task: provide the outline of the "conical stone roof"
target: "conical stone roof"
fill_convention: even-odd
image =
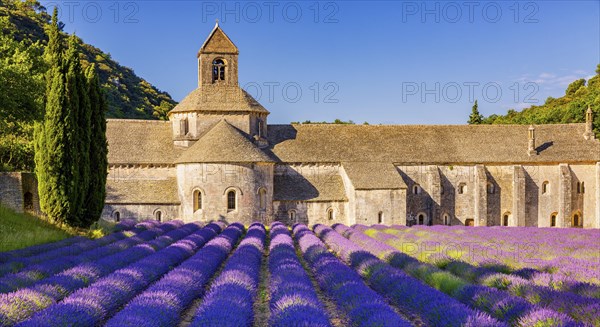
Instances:
[[[237,163],[260,162],[274,162],[274,160],[261,150],[240,131],[225,120],[221,120],[207,132],[193,145],[188,149],[176,160],[175,164],[190,163]]]
[[[185,97],[170,113],[187,112],[255,112],[269,114],[269,111],[267,110],[248,93],[237,85],[233,86],[221,85],[216,84],[214,85],[203,85],[202,88],[197,88]]]

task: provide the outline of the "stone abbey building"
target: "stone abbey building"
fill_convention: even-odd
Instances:
[[[278,220],[287,223],[404,224],[445,224],[449,225],[567,227],[600,228],[600,143],[592,133],[592,110],[586,112],[586,123],[527,126],[519,125],[357,125],[312,124],[268,125],[269,111],[238,86],[238,49],[217,24],[198,53],[198,88],[194,90],[169,113],[169,121],[108,120],[109,171],[104,219],[117,220],[124,218],[197,221],[221,220],[245,222]]]

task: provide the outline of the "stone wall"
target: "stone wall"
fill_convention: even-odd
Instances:
[[[149,220],[157,220],[158,216],[157,213],[160,212],[160,221],[166,221],[179,219],[179,205],[142,204],[106,204],[100,218],[108,221],[117,222],[117,212],[120,220],[125,219],[134,219],[138,221]]]
[[[173,132],[174,144],[178,146],[186,147],[190,146],[212,127],[221,120],[225,119],[232,125],[251,136],[258,135],[258,119],[262,120],[263,124],[261,135],[266,139],[267,127],[267,114],[234,112],[208,114],[195,112],[187,112],[185,113],[174,113],[170,118],[173,128]],[[188,134],[183,137],[180,122],[186,118],[188,125]]]
[[[573,215],[578,214],[583,218],[583,228],[600,228],[599,205],[600,190],[598,190],[600,165],[583,164],[578,165],[558,164],[552,165],[495,165],[485,166],[481,165],[463,166],[450,165],[436,166],[415,165],[411,166],[399,166],[400,173],[408,187],[407,192],[406,210],[408,218],[423,214],[435,224],[442,224],[444,215],[448,215],[452,224],[465,224],[467,219],[474,219],[475,225],[492,226],[502,225],[504,215],[508,216],[508,226],[516,226],[549,227],[553,213],[557,215],[556,227],[571,227]],[[585,192],[577,193],[577,184],[584,182]],[[358,199],[355,206],[360,206]],[[462,195],[459,190],[462,184]]]
[[[572,215],[577,212],[581,212],[583,219],[583,228],[600,228],[600,212],[598,212],[598,207],[600,207],[600,201],[598,193],[598,189],[600,182],[600,170],[599,171],[600,164],[595,165],[571,165],[570,167],[574,176],[572,186],[575,191],[578,183],[584,183],[584,192],[582,193],[573,192],[572,198],[573,200],[571,216]]]
[[[395,190],[356,190],[356,199],[353,206],[356,214],[355,222],[359,224],[369,225],[378,223],[387,225],[400,224],[404,225],[406,222],[406,190],[397,189]],[[380,220],[381,213],[381,222]]]
[[[22,173],[0,173],[0,203],[5,206],[15,211],[20,213],[24,211],[23,195],[22,180]]]
[[[342,201],[274,201],[273,206],[274,220],[280,221],[289,225],[292,225],[296,223],[301,223],[309,225],[318,224],[325,224],[330,225],[337,223],[349,224],[346,212],[346,202]],[[333,210],[333,220],[329,220],[327,214],[329,210]],[[295,219],[291,219],[290,214],[293,211],[296,217]]]
[[[236,221],[248,224],[255,221],[261,221],[268,223],[272,216],[273,190],[273,164],[182,164],[177,166],[178,193],[181,200],[180,217],[185,221],[198,221],[223,220],[232,222]],[[227,193],[231,190],[235,190],[237,198],[237,208],[233,210],[227,210]],[[203,195],[202,209],[194,211],[194,190],[199,190]],[[262,187],[266,190],[266,208],[259,208],[259,191]]]

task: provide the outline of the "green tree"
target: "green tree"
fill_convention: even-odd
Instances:
[[[570,84],[569,85],[566,90],[565,95],[569,96],[573,96],[579,89],[585,86],[586,80],[584,79],[580,79],[575,81]]]
[[[482,124],[483,122],[483,116],[479,113],[478,108],[478,103],[476,99],[475,102],[472,108],[472,112],[469,117],[468,124]]]
[[[58,33],[57,11],[55,8],[50,29],[52,31],[50,43],[55,45],[46,49],[45,57],[51,65],[46,78],[48,82],[45,104],[44,120],[35,124],[35,160],[38,189],[41,210],[52,220],[60,223],[67,222],[73,210],[71,198],[72,188],[72,167],[71,163],[72,147],[69,134],[73,127],[74,122],[69,115],[69,99],[67,95],[65,68],[61,59],[63,51],[60,33]]]
[[[89,154],[90,172],[88,192],[85,201],[84,212],[82,220],[84,225],[88,225],[98,220],[102,212],[104,206],[106,191],[105,187],[107,175],[108,164],[107,153],[108,153],[106,135],[106,120],[105,116],[107,109],[106,101],[101,89],[95,65],[90,65],[86,71],[86,76],[91,113],[90,142]]]
[[[71,131],[71,142],[74,146],[72,159],[73,179],[72,199],[74,203],[74,209],[70,222],[75,225],[82,227],[88,227],[80,220],[83,214],[83,210],[88,192],[90,172],[90,145],[91,113],[87,82],[81,64],[79,56],[79,45],[75,36],[71,35],[68,42],[69,46],[65,60],[68,66],[67,81],[67,91],[70,101],[70,114],[76,123]]]
[[[159,119],[160,120],[168,120],[168,113],[174,106],[172,103],[162,100],[159,106],[154,106],[153,116]]]
[[[39,43],[28,45],[23,41],[16,41],[11,32],[10,23],[6,17],[0,17],[0,171],[9,170],[7,171],[21,170],[30,171],[34,169],[33,150],[33,121],[40,119],[42,113],[45,85],[45,78],[46,66],[43,60],[43,46]]]

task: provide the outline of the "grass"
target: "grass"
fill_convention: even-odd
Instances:
[[[0,206],[0,252],[8,251],[27,247],[39,244],[48,243],[57,241],[80,234],[79,232],[75,230],[60,228],[33,215],[17,213],[7,208]]]

